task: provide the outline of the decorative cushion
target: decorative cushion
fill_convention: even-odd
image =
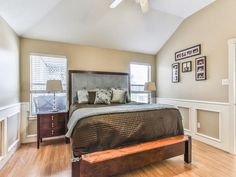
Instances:
[[[94,103],[95,104],[111,104],[111,100],[112,92],[111,90],[107,90],[101,89],[96,92],[96,97]]]
[[[96,92],[98,91],[88,91],[88,103],[90,104],[94,104],[96,96]]]
[[[131,98],[129,93],[127,91],[126,94],[126,103],[127,103],[131,102]]]
[[[117,103],[122,103],[122,104],[126,103],[126,91],[120,89],[116,89],[112,88],[112,101],[110,102]]]
[[[78,103],[88,103],[88,91],[86,90],[79,90],[77,91]]]

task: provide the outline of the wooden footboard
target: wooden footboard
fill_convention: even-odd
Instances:
[[[191,136],[177,136],[175,137],[165,138],[160,140],[154,141],[117,149],[114,149],[87,154],[82,156],[79,161],[72,162],[72,177],[104,177],[116,175],[131,171],[145,166],[157,162],[159,162],[166,159],[184,154],[184,161],[187,163],[191,163],[191,153],[192,149],[191,144]]]

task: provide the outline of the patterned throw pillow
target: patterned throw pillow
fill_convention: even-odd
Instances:
[[[117,89],[112,88],[112,101],[110,102],[114,103],[118,103],[125,104],[126,102],[126,91],[125,90]]]
[[[88,103],[88,91],[86,90],[79,90],[77,91],[78,103]]]
[[[94,104],[111,104],[111,101],[112,91],[110,90],[101,89],[96,92],[96,96]]]

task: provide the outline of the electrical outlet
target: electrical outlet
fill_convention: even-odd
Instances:
[[[200,122],[197,122],[197,128],[200,128],[201,127]]]
[[[222,85],[229,85],[229,79],[222,79]]]

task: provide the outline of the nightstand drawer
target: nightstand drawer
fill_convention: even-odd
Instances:
[[[65,119],[57,120],[59,119],[53,119],[55,120],[47,121],[49,120],[45,121],[42,121],[40,124],[40,129],[56,128],[64,128],[65,126]]]
[[[42,131],[50,129],[65,129],[65,121],[57,122],[51,121],[53,122],[47,122],[41,123],[40,128],[41,132]]]
[[[65,129],[46,129],[48,130],[43,130],[43,132],[41,132],[41,136],[44,137],[50,137],[64,135],[65,133]]]
[[[44,115],[40,115],[40,123],[49,123],[53,121],[56,122],[64,122],[65,120],[65,114],[42,114]]]

